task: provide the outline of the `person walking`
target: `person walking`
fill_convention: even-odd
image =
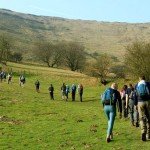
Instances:
[[[135,90],[132,84],[129,84],[129,88],[127,90],[127,97],[126,106],[126,110],[128,107],[130,117],[131,125],[134,126],[136,125],[136,127],[140,127],[139,126],[138,119],[139,121],[138,117],[139,119],[137,107],[134,102],[135,98],[135,93],[136,95]]]
[[[140,125],[141,131],[141,139],[142,141],[146,141],[146,135],[147,133],[147,138],[150,139],[150,86],[149,82],[146,82],[145,80],[145,76],[140,76],[139,79],[139,81],[136,86],[136,100],[138,108],[139,116]]]
[[[76,87],[76,86],[77,85],[73,84],[71,89],[72,91],[72,101],[75,101]]]
[[[3,76],[4,81],[6,81],[6,71],[5,73],[4,71]]]
[[[78,87],[78,91],[80,99],[81,103],[82,101],[83,89],[83,85],[81,84],[79,84]]]
[[[22,88],[23,87],[26,81],[25,76],[24,75],[20,75],[19,80],[19,84]]]
[[[36,92],[38,92],[39,94],[40,82],[37,80],[35,83]]]
[[[66,85],[66,102],[68,99],[68,95],[70,91],[70,89],[69,85]]]
[[[66,86],[64,82],[62,86],[61,85],[62,98],[64,100],[66,96]]]
[[[104,111],[108,120],[108,124],[107,133],[106,140],[108,144],[113,138],[113,128],[116,115],[116,105],[117,101],[119,105],[120,117],[121,119],[122,113],[122,106],[120,93],[117,91],[118,87],[119,86],[115,83],[114,83],[110,86],[112,87],[107,88],[104,93],[103,93],[101,97],[103,106],[104,106]]]
[[[120,92],[122,103],[123,117],[126,118],[128,117],[128,111],[127,98],[128,98],[127,91],[128,86],[126,85],[124,85],[121,90]],[[126,108],[126,106],[127,106],[127,107]]]
[[[2,70],[0,73],[0,79],[1,83],[3,80],[3,76],[4,72]]]
[[[10,82],[11,84],[12,76],[9,72],[7,78],[8,83],[7,81],[8,85]]]
[[[54,100],[54,88],[52,84],[51,83],[49,88],[48,88],[50,95],[51,100]]]

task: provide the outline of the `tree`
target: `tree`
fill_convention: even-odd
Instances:
[[[76,42],[69,42],[65,44],[64,47],[64,55],[63,55],[65,63],[66,64],[68,68],[70,68],[71,71],[78,71],[78,70],[82,71],[85,65],[86,59],[86,54],[84,50],[85,49],[84,46]]]
[[[60,66],[63,57],[61,56],[64,54],[62,54],[64,49],[62,49],[64,46],[64,44],[60,42],[56,43],[46,42],[37,42],[36,44],[36,48],[34,52],[37,58],[47,64],[48,67],[56,67]]]
[[[102,80],[106,78],[106,77],[109,73],[112,63],[112,60],[110,56],[106,54],[103,54],[99,55],[99,56],[95,58],[95,62],[93,63],[91,67],[90,72],[92,72],[92,75],[98,77]]]
[[[110,68],[111,73],[114,73],[116,78],[125,78],[125,65],[119,64],[116,65],[115,63],[115,65],[111,67],[111,70]]]
[[[15,53],[11,54],[10,59],[11,61],[18,62],[22,61],[23,57],[22,58],[22,53],[17,52],[13,52]]]
[[[136,42],[126,47],[126,50],[125,61],[127,72],[131,75],[135,77],[142,75],[145,75],[149,80],[150,78],[150,64],[149,66],[150,62],[150,43],[140,42]]]
[[[6,63],[8,60],[11,53],[10,48],[11,50],[12,45],[11,44],[10,37],[6,35],[0,35],[0,62]]]
[[[53,52],[53,54],[51,58],[51,65],[52,67],[55,66],[57,67],[60,66],[63,61],[64,49],[64,44],[61,42],[57,42],[59,43],[55,44],[55,48]]]
[[[35,53],[38,58],[42,61],[48,65],[48,67],[54,67],[54,65],[58,66],[59,62],[59,60],[61,53],[59,51],[59,46],[56,44],[54,44],[50,42],[39,42],[37,43],[36,44],[36,48]]]

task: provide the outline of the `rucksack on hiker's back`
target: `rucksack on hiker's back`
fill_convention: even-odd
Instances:
[[[114,102],[114,100],[115,98],[113,89],[109,88],[107,89],[106,89],[104,93],[103,93],[101,97],[102,101],[102,103],[105,103],[106,101],[110,103]]]
[[[129,99],[130,99],[134,100],[135,98],[135,93],[136,92],[132,91],[131,92],[129,95]]]
[[[25,79],[24,76],[21,76],[20,80],[23,81]]]
[[[137,91],[138,95],[142,97],[143,96],[149,95],[149,91],[147,85],[145,84],[139,84],[137,87]]]

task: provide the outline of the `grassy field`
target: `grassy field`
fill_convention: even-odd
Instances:
[[[137,149],[144,150],[148,150],[150,146],[150,141],[144,142],[140,141],[140,129],[131,126],[129,120],[121,119],[117,116],[114,128],[114,139],[111,143],[107,144],[105,140],[106,134],[107,121],[103,112],[102,104],[100,104],[99,97],[105,87],[99,85],[96,79],[81,74],[68,71],[31,66],[10,63],[9,66],[14,73],[12,84],[8,85],[6,82],[0,83],[0,150],[55,150],[59,149],[66,150],[82,150],[86,149],[93,150],[132,150]],[[71,102],[71,95],[69,95],[69,101],[67,102],[61,99],[61,93],[60,88],[63,82],[70,85],[73,83],[77,84],[82,83],[84,87],[83,103],[80,102],[77,94],[76,97],[76,102]],[[24,88],[19,87],[18,80],[18,74],[25,71],[26,75],[26,83]],[[55,91],[54,96],[56,100],[50,100],[48,89],[50,83],[54,84]],[[38,78],[41,84],[40,93],[36,93],[34,83]]]

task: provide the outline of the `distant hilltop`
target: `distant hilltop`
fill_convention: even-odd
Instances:
[[[32,49],[34,42],[40,39],[44,40],[57,41],[77,41],[81,43],[85,46],[87,51],[89,52],[105,53],[105,52],[120,58],[125,52],[125,46],[135,41],[139,40],[150,41],[150,23],[134,23],[108,22],[102,22],[86,20],[78,20],[68,19],[56,17],[40,16],[29,14],[25,14],[16,12],[9,10],[4,9],[0,9],[0,33],[8,33],[13,36],[16,42],[16,49],[21,50],[25,50],[27,51]]]

